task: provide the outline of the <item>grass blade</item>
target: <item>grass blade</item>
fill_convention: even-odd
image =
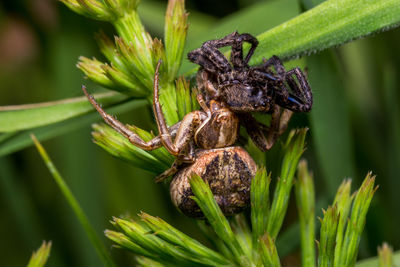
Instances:
[[[32,138],[38,151],[49,170],[64,196],[73,210],[81,224],[85,230],[90,240],[95,248],[101,259],[106,266],[115,266],[112,260],[97,234],[96,233],[78,202],[60,174],[49,157],[47,153],[39,142],[33,134]]]
[[[400,6],[398,0],[388,0],[384,1],[376,0],[367,1],[361,0],[328,0],[292,19],[258,36],[260,44],[252,59],[252,64],[261,63],[263,57],[269,57],[273,55],[279,56],[285,59],[296,57],[300,55],[308,54],[345,43],[358,38],[366,36],[378,31],[385,30],[398,26],[400,19]]]
[[[85,114],[93,110],[93,108],[88,101],[86,97],[78,97],[57,101],[47,102],[43,103],[0,107],[0,132],[8,132],[19,131],[39,127],[59,122]],[[97,94],[96,99],[100,100],[105,107],[125,101],[128,97],[128,96],[112,92]]]
[[[82,127],[87,126],[92,123],[101,119],[97,112],[93,112],[76,118],[71,119],[54,124],[40,127],[33,129],[23,131],[12,135],[7,138],[1,139],[0,137],[0,157],[17,151],[30,146],[34,143],[30,137],[31,133],[35,134],[38,140],[43,141],[72,131],[78,128]],[[147,101],[143,100],[138,101],[130,101],[125,103],[121,103],[114,107],[105,110],[113,114],[121,113],[144,105]]]

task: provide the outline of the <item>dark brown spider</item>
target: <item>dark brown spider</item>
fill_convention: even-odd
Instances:
[[[191,199],[193,195],[190,185],[189,180],[194,172],[209,184],[214,197],[225,215],[232,215],[241,211],[250,203],[249,195],[251,180],[254,176],[257,169],[255,162],[244,149],[233,145],[237,139],[239,119],[231,110],[215,100],[210,100],[207,106],[201,95],[198,95],[198,101],[202,109],[188,113],[183,120],[168,128],[165,121],[159,99],[159,73],[160,61],[157,66],[154,81],[153,110],[160,135],[147,142],[141,139],[138,135],[112,116],[106,113],[83,86],[83,90],[91,103],[110,126],[127,138],[133,144],[145,150],[152,150],[164,146],[176,159],[171,168],[167,170],[156,178],[157,183],[168,177],[174,175],[169,188],[173,203],[185,214],[191,217],[202,217],[203,215],[196,203]]]
[[[248,63],[258,44],[257,39],[249,34],[240,34],[234,32],[221,39],[207,41],[199,48],[190,52],[187,56],[189,60],[202,66],[197,75],[197,85],[206,102],[213,99],[224,103],[239,116],[240,120],[257,146],[264,151],[271,147],[279,135],[284,132],[293,112],[309,112],[313,102],[311,89],[303,72],[298,68],[287,71],[278,57],[274,56],[259,66],[251,67]],[[250,112],[260,112],[273,113],[270,127],[260,124],[251,116]],[[226,46],[232,46],[230,61],[218,50]],[[243,42],[251,43],[251,48],[244,59],[243,55]],[[285,108],[281,114],[280,107]]]

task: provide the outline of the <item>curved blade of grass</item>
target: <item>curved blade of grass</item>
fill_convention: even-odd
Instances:
[[[15,134],[4,140],[0,140],[0,157],[17,151],[32,145],[33,143],[30,137],[31,132],[37,136],[38,140],[43,141],[66,133],[82,127],[90,125],[92,123],[101,119],[97,112],[93,112],[76,118],[71,119],[54,124],[23,131]],[[106,109],[107,111],[113,114],[117,114],[143,105],[147,103],[146,100],[136,100],[120,104],[114,107]]]
[[[10,132],[24,130],[59,122],[71,118],[78,116],[93,110],[92,105],[88,102],[87,97],[80,97],[67,99],[56,101],[34,104],[11,106],[4,106],[0,107],[0,132]],[[106,107],[124,101],[128,98],[128,96],[113,92],[108,92],[96,95],[95,97]]]
[[[49,157],[47,153],[39,142],[34,135],[31,135],[32,138],[39,153],[49,170],[64,196],[73,210],[81,224],[85,230],[89,238],[96,250],[105,266],[115,266],[111,258],[103,244],[93,228],[84,212],[80,206],[77,200],[60,174]]]
[[[284,59],[293,58],[301,55],[308,54],[331,47],[337,46],[355,39],[363,37],[379,31],[386,30],[398,26],[400,22],[400,5],[398,0],[373,0],[369,1],[359,0],[328,0],[304,13],[258,36],[259,46],[252,59],[253,64],[261,63],[262,59],[275,55],[279,56]]]

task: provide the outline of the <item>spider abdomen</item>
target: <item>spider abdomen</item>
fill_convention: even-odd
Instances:
[[[255,175],[257,167],[254,161],[246,151],[240,147],[226,147],[226,148],[207,150],[200,150],[196,152],[196,161],[192,164],[178,172],[174,177],[170,185],[170,192],[173,203],[187,216],[198,218],[204,216],[197,204],[191,198],[193,195],[190,185],[189,180],[192,174],[195,173],[208,183],[216,201],[225,215],[232,215],[242,211],[250,204],[250,190],[251,180]]]

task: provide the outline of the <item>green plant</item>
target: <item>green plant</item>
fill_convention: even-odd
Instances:
[[[45,265],[50,254],[51,246],[51,242],[47,242],[47,243],[44,241],[38,250],[34,252],[33,253],[28,263],[27,267],[42,267]]]
[[[271,176],[263,167],[258,171],[252,183],[251,198],[251,228],[242,214],[229,219],[225,217],[215,201],[207,184],[199,176],[193,176],[190,182],[195,196],[195,200],[205,215],[207,224],[201,221],[199,225],[216,249],[210,249],[162,220],[145,213],[138,214],[140,219],[114,218],[112,223],[117,230],[106,230],[105,235],[116,243],[118,247],[126,249],[140,256],[136,261],[143,266],[152,265],[156,262],[163,265],[186,266],[198,265],[203,266],[281,266],[275,242],[282,227],[298,162],[304,150],[307,128],[291,132],[284,146],[284,154],[280,177],[275,188],[274,197],[270,200],[270,189]],[[317,258],[315,254],[314,209],[315,204],[312,177],[307,169],[306,162],[302,161],[299,167],[299,173],[296,185],[296,195],[301,221],[302,256],[303,266],[315,266],[315,259],[318,259],[318,266],[354,266],[361,236],[365,223],[366,214],[376,188],[374,184],[376,178],[368,174],[357,193],[350,195],[350,181],[345,181],[339,189],[332,206],[327,209],[321,222],[321,231],[318,243],[319,251]],[[90,237],[108,267],[112,264],[71,193],[41,145],[35,141],[41,155]]]

